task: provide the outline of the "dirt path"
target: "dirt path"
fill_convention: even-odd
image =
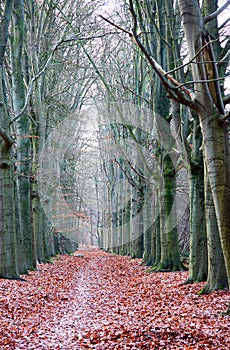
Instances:
[[[117,256],[93,249],[86,251],[77,251],[84,256],[61,256],[55,259],[53,264],[41,264],[38,271],[31,272],[29,276],[25,276],[26,282],[0,280],[0,309],[1,313],[0,336],[0,349],[43,349],[48,350],[103,349],[228,349],[230,342],[230,318],[223,316],[223,312],[227,307],[230,295],[227,291],[218,292],[207,296],[198,296],[197,293],[203,284],[186,286],[181,284],[186,278],[186,273],[146,274],[146,267],[140,265],[140,260]]]

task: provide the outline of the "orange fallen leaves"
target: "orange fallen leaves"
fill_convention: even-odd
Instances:
[[[200,349],[228,349],[230,342],[230,318],[223,314],[229,302],[230,291],[221,291],[208,295],[198,296],[198,292],[203,284],[184,285],[180,284],[187,278],[187,272],[146,274],[146,267],[140,265],[140,260],[108,254],[102,251],[93,249],[88,251],[78,251],[75,256],[60,256],[55,259],[53,264],[42,264],[38,266],[38,270],[22,277],[27,281],[0,280],[0,349],[51,349],[77,349],[81,350],[88,349]]]

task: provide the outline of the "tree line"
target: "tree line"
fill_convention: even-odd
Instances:
[[[91,72],[88,72],[88,63],[83,60],[79,42],[75,42],[76,32],[86,36],[92,34],[94,28],[88,24],[95,6],[75,1],[65,1],[61,2],[49,1],[33,1],[9,0],[1,2],[0,11],[1,22],[0,31],[0,69],[1,73],[0,96],[0,133],[1,137],[0,152],[0,191],[1,195],[0,222],[1,247],[0,252],[0,276],[6,278],[18,278],[29,270],[36,268],[37,262],[49,260],[51,256],[61,252],[71,252],[77,249],[77,243],[70,240],[64,235],[56,230],[53,224],[46,216],[39,195],[37,170],[38,172],[39,155],[51,130],[68,115],[82,104],[87,90],[92,83]],[[75,33],[71,27],[69,22],[75,23]],[[76,5],[79,10],[75,12],[71,11]],[[85,45],[88,40],[83,37],[82,41]]]

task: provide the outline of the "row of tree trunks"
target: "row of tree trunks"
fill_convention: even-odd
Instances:
[[[230,218],[229,214],[230,192],[230,176],[228,125],[220,120],[224,113],[224,109],[222,100],[219,91],[218,83],[213,86],[207,82],[210,77],[205,64],[206,61],[214,62],[212,68],[214,74],[216,65],[211,43],[207,42],[208,38],[205,31],[203,18],[198,3],[195,1],[180,0],[179,3],[190,59],[194,58],[195,62],[192,66],[192,75],[194,82],[194,90],[196,94],[196,103],[194,108],[197,108],[203,139],[204,160],[206,169],[207,168],[205,182],[209,181],[213,200],[221,244],[223,251],[228,280],[228,285],[230,281]],[[206,208],[210,207],[208,200],[210,196],[206,196]],[[209,251],[212,246],[210,237],[209,242]],[[205,56],[208,50],[209,57]],[[213,254],[209,252],[210,259]],[[206,44],[207,49],[203,48]]]
[[[45,8],[41,12],[37,11],[40,5],[34,1],[26,3],[22,0],[7,0],[1,5],[0,34],[0,135],[0,194],[1,198],[0,211],[0,277],[7,278],[20,278],[20,274],[28,273],[28,269],[34,269],[38,261],[49,260],[51,256],[60,251],[60,235],[54,235],[52,225],[47,219],[41,204],[37,187],[37,172],[38,156],[45,142],[46,128],[46,114],[43,107],[41,82],[33,85],[33,95],[30,91],[34,77],[41,68],[41,56],[38,55],[40,42],[38,31],[44,29],[35,25],[40,15],[40,23],[46,24],[50,21],[44,20],[47,15]],[[47,11],[52,23],[52,15]],[[49,53],[49,46],[45,53]],[[47,2],[51,7],[51,2]],[[9,50],[6,49],[9,44]]]
[[[196,0],[191,2],[181,0],[173,4],[167,1],[159,2],[146,0],[141,3],[137,1],[130,1],[130,8],[134,24],[134,30],[128,34],[137,45],[134,52],[135,82],[132,90],[136,92],[135,104],[143,107],[145,103],[143,96],[149,96],[149,106],[164,119],[170,121],[170,128],[174,127],[175,144],[188,174],[190,210],[190,254],[189,277],[186,283],[208,280],[202,292],[207,292],[228,286],[229,280],[229,209],[229,154],[228,125],[226,121],[220,119],[225,115],[217,76],[209,75],[216,73],[217,68],[213,54],[212,44],[207,34],[207,29],[211,31],[214,37],[218,38],[218,27],[216,17],[204,27],[204,19]],[[173,185],[176,179],[164,177],[165,188],[151,188],[152,196],[150,201],[153,205],[153,214],[146,214],[149,210],[144,211],[143,250],[145,263],[151,264],[155,270],[163,268],[161,263],[164,259],[164,269],[172,269],[174,265],[167,260],[170,255],[170,237],[174,237],[176,242],[177,233],[164,232],[165,227],[169,223],[166,218],[172,209]],[[178,69],[182,62],[180,37],[181,19],[183,23],[192,71],[187,73],[187,79],[192,80],[191,84],[194,88],[194,96],[190,99],[183,96],[185,90],[189,96],[190,91],[182,88],[180,93],[180,85],[185,83],[185,69]],[[205,16],[216,12],[217,6],[217,1],[212,2],[204,1],[202,5]],[[143,52],[154,71],[154,84],[152,84],[152,75],[143,61],[139,49]],[[162,198],[162,193],[167,194],[164,200],[165,205],[161,211],[157,209],[157,197]],[[165,83],[166,73],[162,76],[162,70],[172,71],[175,78],[169,77],[169,83]],[[216,39],[213,44],[214,50],[218,56],[221,50],[219,43]],[[163,174],[168,164],[164,161],[157,163]],[[132,165],[137,168],[139,154],[136,152],[135,159],[132,159]],[[162,86],[162,82],[171,98],[170,103]],[[223,75],[227,65],[219,64]],[[154,57],[161,68],[160,70],[151,57]],[[215,85],[207,80],[212,78],[215,80]],[[178,262],[178,255],[172,259]],[[165,22],[166,16],[172,20]],[[176,268],[182,269],[180,262]],[[149,196],[145,194],[144,198],[149,200]],[[153,216],[158,210],[157,218]],[[190,106],[190,111],[184,106]],[[178,251],[174,245],[173,251]],[[133,214],[134,206],[131,201]],[[212,214],[213,220],[208,219]],[[213,72],[209,72],[212,65]],[[149,226],[151,219],[153,224]]]

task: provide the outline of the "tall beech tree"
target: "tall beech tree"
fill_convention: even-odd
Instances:
[[[0,143],[0,194],[1,198],[0,211],[1,214],[0,219],[0,276],[7,278],[18,278],[19,276],[17,261],[16,229],[15,206],[15,189],[14,166],[13,149],[14,141],[11,136],[10,123],[10,118],[7,101],[6,78],[6,68],[4,63],[9,35],[9,29],[12,11],[12,5],[13,1],[7,0],[3,9],[1,7],[0,32],[0,134],[1,138]]]
[[[18,261],[20,273],[26,273],[28,269],[35,267],[32,257],[33,255],[33,232],[32,223],[31,200],[31,144],[30,131],[31,129],[30,120],[27,113],[25,113],[16,121],[17,147],[17,165],[16,169],[17,179],[17,205],[18,211],[17,215],[18,219],[18,232],[17,234],[19,242],[18,249],[19,254]],[[13,4],[12,19],[12,27],[10,47],[11,49],[12,83],[12,96],[14,113],[18,113],[24,108],[26,91],[24,80],[23,65],[24,41],[24,22],[24,5],[22,0],[14,0]]]

